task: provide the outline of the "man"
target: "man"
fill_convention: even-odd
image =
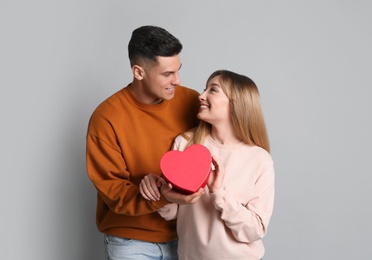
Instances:
[[[159,163],[163,154],[170,150],[174,139],[177,135],[197,125],[196,115],[199,107],[198,93],[194,90],[179,86],[180,82],[179,71],[181,67],[180,54],[182,46],[178,39],[164,29],[154,26],[143,26],[133,31],[128,47],[128,53],[133,75],[133,79],[131,83],[111,96],[99,105],[93,113],[90,120],[87,133],[86,162],[88,175],[97,190],[97,206],[96,219],[98,230],[104,234],[105,240],[106,259],[177,259],[177,243],[176,226],[174,221],[165,221],[156,211],[169,203],[164,197],[155,202],[150,202],[142,198],[138,186],[143,177],[150,173],[161,175]],[[202,192],[183,197],[181,201],[194,201]]]

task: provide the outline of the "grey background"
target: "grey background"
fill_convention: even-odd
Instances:
[[[372,2],[367,0],[347,1],[326,0],[304,1],[244,1],[198,0],[180,1],[56,0],[14,1],[1,0],[0,5],[0,43],[1,187],[0,191],[1,259],[31,259],[44,260],[103,259],[102,237],[95,228],[95,191],[85,172],[85,133],[90,114],[101,101],[127,84],[131,79],[126,47],[132,30],[142,25],[151,24],[162,26],[178,37],[183,43],[181,79],[183,84],[201,91],[209,74],[222,68],[245,74],[254,79],[260,89],[276,167],[276,204],[268,234],[264,240],[267,252],[264,260],[372,259],[370,240],[372,212],[371,207],[371,106]]]

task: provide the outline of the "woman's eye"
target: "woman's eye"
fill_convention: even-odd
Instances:
[[[208,88],[203,89],[203,92],[207,92],[205,91],[212,92],[218,92],[218,90],[214,87],[208,87],[210,88],[206,87]]]

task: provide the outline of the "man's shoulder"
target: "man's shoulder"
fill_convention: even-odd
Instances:
[[[195,90],[187,87],[182,86],[178,86],[178,87],[176,91],[175,96],[174,98],[175,102],[186,102],[198,103],[198,98],[200,94]]]
[[[178,90],[177,91],[179,92],[190,93],[190,95],[199,95],[199,93],[194,89],[184,86],[178,86]]]
[[[107,118],[113,117],[118,113],[120,113],[121,107],[124,104],[129,103],[122,101],[125,99],[124,88],[123,88],[114,93],[99,103],[92,113],[92,117]]]
[[[101,101],[101,103],[96,107],[98,108],[108,106],[114,106],[118,103],[121,103],[121,100],[125,98],[126,94],[125,95],[126,90],[127,89],[123,88],[119,90],[110,95]]]

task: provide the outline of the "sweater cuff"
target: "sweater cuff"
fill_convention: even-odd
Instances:
[[[211,198],[212,202],[216,209],[221,210],[222,210],[222,207],[225,201],[225,197],[227,194],[226,190],[223,188],[220,189],[212,193],[209,193],[209,194]]]
[[[158,208],[159,209],[163,207],[168,204],[170,204],[170,202],[166,200],[164,196],[161,195],[160,200],[154,202],[154,203]]]

